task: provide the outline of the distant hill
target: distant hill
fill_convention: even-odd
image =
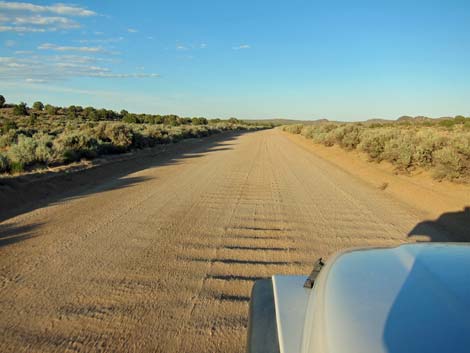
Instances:
[[[243,120],[252,123],[268,124],[281,125],[303,124],[306,125],[331,122],[327,119],[307,120],[300,120],[288,119],[277,118],[273,119],[245,119]]]
[[[281,118],[269,119],[245,119],[245,121],[252,123],[266,124],[281,125],[291,125],[295,124],[312,125],[324,123],[341,123],[339,124],[349,123],[379,124],[404,123],[413,123],[433,122],[445,120],[453,120],[455,117],[442,117],[434,118],[423,116],[402,116],[396,119],[374,118],[366,120],[358,121],[338,121],[326,119],[308,120],[285,119]]]

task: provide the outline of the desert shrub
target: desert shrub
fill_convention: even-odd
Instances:
[[[41,111],[44,109],[44,104],[42,102],[38,101],[34,102],[32,107],[33,107],[34,110]]]
[[[461,159],[458,153],[452,146],[447,146],[433,153],[433,157],[435,161],[435,167],[434,176],[439,179],[444,179],[444,178],[452,180],[460,177],[463,171],[463,167]]]
[[[9,129],[9,130],[1,135],[0,136],[0,148],[5,148],[9,146],[10,146],[16,142],[17,131],[14,129]]]
[[[451,119],[445,119],[447,120],[443,120],[439,122],[439,125],[443,127],[450,128],[452,128],[455,124],[456,126],[456,124],[455,120]]]
[[[48,104],[44,107],[45,113],[40,113],[35,110],[31,110],[28,118],[21,117],[14,119],[0,117],[0,152],[7,158],[2,161],[2,171],[7,170],[14,173],[23,171],[25,167],[38,163],[42,164],[71,162],[86,158],[93,158],[98,155],[125,152],[132,148],[143,148],[165,143],[176,142],[185,138],[206,136],[222,131],[260,128],[256,125],[249,126],[237,120],[230,123],[226,121],[220,121],[215,124],[207,125],[206,118],[197,118],[197,125],[191,125],[191,118],[182,118],[175,115],[166,115],[132,114],[125,111],[120,115],[110,110],[70,106],[66,108],[59,108]],[[119,123],[114,121],[122,116],[135,116],[137,123]]]
[[[11,174],[15,174],[20,173],[24,171],[24,167],[25,167],[23,163],[14,161],[10,161],[10,163],[9,170]]]
[[[191,123],[194,125],[206,125],[208,124],[208,120],[206,118],[200,117],[196,117],[191,119]],[[184,123],[184,120],[180,119],[180,122],[183,123]]]
[[[134,114],[127,114],[123,117],[122,121],[125,123],[139,123],[139,121],[136,115]]]
[[[420,131],[416,134],[416,142],[417,140],[415,151],[413,157],[414,163],[418,166],[427,168],[433,166],[433,154],[440,149],[442,149],[447,143],[448,139],[445,137],[439,134],[434,130],[426,129],[428,130]]]
[[[0,153],[0,173],[4,173],[8,172],[10,168],[10,164],[8,159],[7,156],[2,153]]]
[[[26,136],[22,134],[18,136],[17,143],[11,146],[8,151],[8,156],[11,161],[15,163],[19,163],[23,165],[29,164],[35,161],[35,153],[37,145],[36,141],[31,137]]]
[[[420,120],[411,122],[383,124],[383,126],[362,125],[358,123],[346,124],[329,123],[314,125],[293,125],[281,127],[285,131],[296,134],[300,134],[316,143],[331,146],[336,144],[347,150],[358,148],[369,155],[371,160],[381,161],[386,160],[390,162],[400,170],[408,170],[420,167],[433,170],[435,176],[440,179],[444,178],[452,180],[456,179],[470,181],[470,130],[470,120],[462,116],[439,121]]]
[[[359,136],[360,134],[361,128],[354,124],[347,124],[341,126],[335,129],[330,132],[332,139],[343,148],[350,150],[355,149],[360,142]]]
[[[380,161],[383,159],[383,155],[385,148],[386,143],[397,136],[397,132],[393,129],[382,128],[380,129],[369,129],[363,131],[360,137],[361,141],[358,148],[368,154],[369,157],[373,160]]]
[[[302,130],[303,126],[304,125],[298,124],[294,124],[296,125],[287,125],[284,129],[284,131],[291,132],[289,133],[296,134],[300,134]]]
[[[53,145],[55,151],[64,162],[70,162],[78,160],[82,158],[94,158],[98,154],[99,144],[96,139],[85,132],[75,131],[73,132],[65,132],[60,135],[54,140]]]
[[[11,146],[8,151],[8,156],[11,161],[20,165],[25,166],[35,163],[48,163],[53,160],[52,143],[52,137],[41,132],[36,134],[31,137],[23,135],[19,135],[16,143]]]
[[[18,127],[16,123],[14,121],[10,120],[6,120],[3,124],[1,129],[4,134],[9,132],[11,130],[16,130]]]
[[[462,135],[454,136],[447,146],[435,152],[433,156],[435,163],[435,170],[434,174],[437,179],[447,179],[454,180],[456,179],[469,181],[470,177],[470,137],[467,133]]]
[[[121,149],[125,150],[129,148],[132,144],[134,135],[132,129],[128,125],[124,124],[106,124],[104,131],[105,140],[107,139],[115,146]]]
[[[58,113],[59,109],[58,107],[53,106],[49,104],[46,104],[45,106],[45,110],[47,114],[52,115],[56,115]]]
[[[306,125],[308,126],[303,126],[300,133],[303,136],[309,139],[313,139],[314,135],[315,137],[316,131],[317,130],[314,126],[310,126]]]
[[[409,132],[402,132],[396,137],[386,142],[384,147],[383,158],[389,161],[394,164],[400,169],[407,170],[412,166],[413,156],[415,152],[415,148],[416,144],[413,138],[413,134]]]
[[[18,116],[24,116],[28,115],[27,104],[23,102],[21,102],[21,103],[14,106],[13,111],[13,115]]]
[[[53,145],[53,138],[52,136],[42,132],[41,132],[34,135],[33,137],[36,142],[35,157],[35,161],[45,163],[47,164],[53,161],[54,157],[54,153],[52,149]]]
[[[4,105],[6,101],[3,95],[0,95],[0,107],[1,109]]]

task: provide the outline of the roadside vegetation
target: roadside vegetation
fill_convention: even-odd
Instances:
[[[337,123],[325,122],[313,125],[304,125],[300,124],[284,126],[282,130],[295,134],[300,134],[316,143],[328,146],[337,145],[348,151],[357,150],[366,153],[370,161],[375,162],[387,161],[391,163],[401,172],[410,172],[419,168],[429,170],[435,178],[440,180],[445,179],[460,182],[470,182],[470,117],[457,116],[453,118],[430,119],[423,117],[414,118],[404,117],[392,122]]]
[[[31,170],[56,166],[87,159],[92,159],[102,155],[122,153],[132,150],[151,147],[161,144],[173,143],[188,138],[200,138],[224,131],[237,130],[248,130],[272,127],[271,124],[250,123],[233,118],[227,120],[215,119],[209,120],[203,117],[186,118],[173,115],[132,114],[123,109],[120,113],[110,110],[76,106],[58,107],[35,101],[30,109],[26,103],[12,104],[5,104],[5,98],[0,95],[0,174],[15,174]]]

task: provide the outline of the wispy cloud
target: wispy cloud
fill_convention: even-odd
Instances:
[[[10,48],[15,46],[16,44],[17,43],[13,40],[6,40],[4,44],[5,44],[5,46]]]
[[[96,15],[96,12],[89,10],[85,8],[73,5],[58,3],[52,5],[46,6],[23,2],[16,2],[0,1],[0,10],[9,11],[24,11],[36,13],[52,13],[61,15],[78,16],[92,16]]]
[[[30,83],[43,83],[47,82],[46,80],[42,79],[35,79],[31,78],[27,78],[26,77],[25,82]]]
[[[39,26],[53,26],[52,28],[68,29],[73,28],[79,28],[80,24],[77,22],[66,17],[54,16],[44,16],[36,15],[34,16],[15,16],[11,21],[12,24],[20,26],[28,25]]]
[[[85,77],[109,79],[123,79],[127,78],[131,79],[156,78],[161,75],[154,73],[136,72],[126,73],[113,72],[109,67],[103,66],[104,59],[96,58],[88,56],[72,55],[55,55],[51,56],[39,55],[33,55],[29,57],[0,57],[0,80],[11,81],[20,81],[32,83],[44,83],[52,81],[61,81],[79,77]]]
[[[73,5],[61,4],[60,3],[48,6],[37,5],[29,3],[0,1],[0,32],[34,33],[51,32],[62,30],[75,29],[81,26],[79,22],[68,17],[84,17],[97,15],[94,11]]]
[[[28,50],[19,50],[15,51],[15,54],[18,55],[27,55],[32,54],[35,52]]]
[[[251,47],[251,46],[247,44],[243,44],[241,45],[240,45],[232,47],[233,50],[235,50],[250,49]]]
[[[176,49],[179,50],[192,50],[203,49],[207,48],[207,44],[206,43],[194,44],[182,44],[180,43],[176,45]]]
[[[124,40],[124,37],[120,36],[122,37],[108,38],[89,39],[85,39],[75,40],[75,42],[82,43],[116,43],[121,41]]]
[[[130,33],[136,33],[139,31],[133,28],[129,28],[126,30]]]
[[[104,53],[108,51],[101,47],[94,47],[82,46],[78,47],[72,46],[59,46],[54,44],[48,43],[43,43],[38,46],[38,49],[41,50],[63,51],[74,51],[78,52],[99,53]]]
[[[32,27],[22,26],[0,25],[0,32],[13,32],[24,33],[28,32],[33,33],[40,33],[48,31],[55,31],[58,29],[54,28],[42,28]]]

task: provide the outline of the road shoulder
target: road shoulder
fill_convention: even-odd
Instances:
[[[470,185],[458,184],[445,181],[436,181],[425,171],[418,171],[410,175],[398,174],[395,169],[390,163],[384,162],[380,163],[368,162],[366,155],[356,151],[348,152],[337,146],[329,147],[316,144],[301,136],[279,131],[284,136],[307,151],[325,160],[353,176],[359,178],[372,186],[381,190],[392,197],[424,213],[430,218],[436,218],[447,212],[460,212],[466,207],[470,206]]]

